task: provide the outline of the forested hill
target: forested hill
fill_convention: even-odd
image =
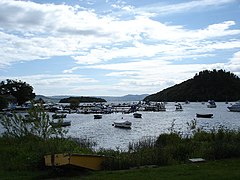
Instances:
[[[101,98],[91,97],[85,97],[81,96],[83,97],[74,97],[64,98],[59,101],[59,103],[70,103],[74,101],[76,101],[80,103],[84,103],[97,102],[106,102],[106,100]]]
[[[193,78],[163,90],[155,94],[150,95],[145,98],[144,101],[159,101],[157,102],[166,101],[179,101],[179,102],[188,100],[189,101],[206,101],[211,99],[217,101],[235,101],[240,100],[240,78],[232,73],[231,72],[227,72],[223,70],[214,70],[212,71],[204,70],[195,75]]]

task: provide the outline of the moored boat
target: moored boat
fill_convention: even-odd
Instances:
[[[95,116],[94,114],[94,119],[102,119],[102,115],[100,114],[96,114]]]
[[[134,118],[142,118],[142,114],[138,113],[135,113],[133,114]]]
[[[58,120],[60,121],[52,121],[48,123],[53,127],[63,127],[70,126],[71,125],[71,121],[64,121]]]
[[[56,113],[52,115],[52,118],[55,119],[66,118],[67,114],[61,113]]]
[[[212,118],[213,116],[214,115],[210,113],[206,114],[202,114],[196,113],[196,117],[201,118]]]
[[[228,107],[226,107],[230,110],[228,111],[236,112],[240,112],[240,101],[239,101],[234,104]]]
[[[131,122],[127,121],[115,121],[113,124],[114,127],[123,128],[125,128],[130,129],[132,124]]]
[[[176,106],[175,111],[183,111],[182,105],[179,103],[174,106]]]
[[[215,101],[213,100],[209,100],[207,106],[209,108],[216,108],[217,107]]]

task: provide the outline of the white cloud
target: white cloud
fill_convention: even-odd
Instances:
[[[239,75],[240,69],[240,54],[238,51],[227,63],[197,64],[181,64],[177,65],[169,63],[168,61],[150,60],[133,62],[102,65],[92,65],[87,68],[92,68],[108,70],[113,71],[105,75],[108,77],[113,77],[119,80],[114,83],[115,87],[123,88],[125,92],[138,93],[136,94],[147,93],[154,93],[171,86],[182,82],[193,77],[197,73],[203,70],[224,69],[232,72]]]
[[[236,72],[234,73],[240,77],[240,51],[239,51],[237,52],[236,52],[230,60],[228,64],[226,66],[227,69],[232,72]]]
[[[63,75],[36,75],[12,77],[26,81],[42,92],[47,92],[47,88],[54,94],[59,92],[65,94],[69,92],[76,94],[80,90],[85,92],[85,94],[92,92],[96,94],[110,94],[111,90],[116,93],[127,92],[138,93],[155,92],[174,84],[190,78],[196,73],[204,69],[219,68],[231,69],[234,72],[240,72],[239,63],[239,54],[240,42],[239,38],[240,32],[239,26],[236,22],[232,20],[209,24],[207,26],[196,29],[189,29],[182,25],[176,25],[162,22],[157,20],[154,16],[204,9],[211,7],[215,8],[237,1],[233,0],[210,0],[188,1],[183,3],[171,4],[167,4],[157,3],[139,8],[130,5],[123,1],[115,1],[115,7],[112,1],[104,1],[118,9],[114,13],[106,12],[100,15],[98,11],[78,6],[47,4],[40,4],[28,1],[0,0],[0,68],[4,68],[12,63],[50,58],[56,56],[68,56],[73,58],[79,65],[63,71]],[[91,68],[99,70],[107,70],[105,77],[113,82],[111,86],[87,77],[73,74],[74,72],[81,71],[82,68]],[[209,59],[217,55],[219,50],[223,51],[228,50],[235,53],[228,63],[216,63],[212,64],[201,62],[204,64],[190,64],[196,59],[203,57],[209,57]],[[189,64],[174,65],[175,61],[189,60]],[[123,11],[125,14],[125,19],[120,15]],[[91,1],[84,2],[93,5]],[[58,92],[54,92],[54,89],[58,89]],[[67,90],[65,86],[69,87]]]
[[[202,53],[211,51],[211,49],[206,50],[206,46],[211,47],[213,39],[215,45],[222,43],[221,41],[213,38],[232,36],[240,34],[240,29],[230,29],[231,26],[235,25],[235,21],[228,21],[216,24],[212,24],[203,29],[190,30],[186,29],[182,26],[167,25],[144,16],[137,16],[128,20],[121,20],[114,17],[97,15],[95,11],[76,6],[45,4],[39,4],[27,1],[10,1],[2,0],[0,3],[0,52],[1,56],[0,63],[2,67],[18,61],[29,61],[37,59],[45,59],[54,56],[72,56],[79,64],[90,64],[99,63],[117,58],[137,58],[167,56],[177,54],[181,56],[184,54],[195,53],[200,52]],[[192,1],[189,5],[198,4],[213,5],[227,3],[232,1],[208,1]],[[127,7],[126,3],[119,1],[122,6]],[[189,7],[189,6],[181,4],[181,7]]]
[[[155,3],[148,5],[147,6],[135,9],[136,13],[143,14],[144,14],[147,12],[152,15],[164,15],[176,13],[182,13],[188,11],[195,11],[201,9],[208,9],[211,7],[219,7],[223,5],[231,3],[236,1],[238,0],[194,0],[192,1],[185,2],[181,3],[169,4],[164,4],[160,2],[159,3]]]
[[[18,76],[4,77],[6,76],[0,76],[0,80],[3,81],[7,79],[14,79],[20,80],[26,82],[32,86],[33,87],[36,94],[53,95],[58,95],[81,94],[81,92],[77,92],[73,90],[77,88],[77,87],[86,86],[84,85],[94,84],[98,83],[98,81],[94,79],[85,77],[85,76],[73,74],[60,74],[56,75],[46,74],[38,74],[38,75]]]

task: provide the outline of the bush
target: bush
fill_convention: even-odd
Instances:
[[[1,123],[6,130],[0,139],[0,168],[3,170],[24,170],[44,168],[44,155],[50,154],[63,153],[85,153],[89,154],[94,152],[91,148],[94,143],[91,143],[90,141],[78,139],[77,141],[73,139],[69,138],[65,138],[67,131],[60,127],[56,128],[52,128],[49,124],[50,119],[48,114],[44,111],[42,107],[35,107],[29,111],[29,118],[27,119],[21,115],[13,114],[13,117],[9,117],[3,116],[1,119]]]
[[[127,152],[116,150],[118,151],[110,150],[101,150],[101,154],[112,157],[109,161],[105,162],[104,167],[107,169],[127,169],[133,167],[138,167],[148,165],[163,165],[176,164],[188,162],[188,158],[201,157],[210,160],[227,158],[240,157],[240,131],[232,131],[222,128],[218,130],[214,130],[211,132],[198,131],[194,131],[193,135],[187,138],[181,137],[179,133],[162,134],[157,138],[147,137],[140,140],[136,142],[129,143],[129,148]]]
[[[28,112],[29,116],[28,117],[24,117],[20,114],[13,113],[13,117],[9,117],[4,115],[0,118],[0,122],[5,130],[4,135],[6,136],[17,137],[21,137],[30,135],[37,136],[41,138],[46,139],[54,136],[57,137],[64,137],[64,136],[67,132],[66,130],[60,127],[55,128],[50,125],[50,118],[48,114],[44,111],[43,107],[39,106],[34,107],[34,105]],[[60,119],[61,122],[64,119]]]

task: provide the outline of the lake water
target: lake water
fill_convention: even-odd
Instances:
[[[142,114],[142,118],[134,118],[132,114],[112,113],[114,114],[103,114],[102,119],[94,119],[93,114],[68,114],[66,119],[71,121],[71,127],[67,127],[69,130],[68,135],[72,137],[81,138],[87,138],[92,140],[97,143],[96,148],[109,148],[114,149],[119,148],[125,150],[130,142],[137,141],[144,137],[149,137],[147,136],[156,137],[163,133],[168,133],[173,121],[174,121],[174,130],[181,132],[185,134],[189,132],[187,128],[187,122],[191,122],[195,118],[197,122],[197,126],[205,130],[208,130],[222,126],[226,127],[229,129],[240,129],[240,112],[229,112],[227,108],[230,104],[221,103],[217,103],[217,108],[207,108],[207,104],[197,103],[183,104],[183,112],[175,111],[175,103],[166,103],[166,112],[139,112]],[[121,118],[128,121],[132,122],[132,129],[124,129],[116,128],[112,126],[113,122],[117,120],[121,120]],[[196,118],[196,113],[211,113],[214,115],[213,118]]]
[[[207,108],[207,104],[197,103],[183,104],[183,111],[175,111],[175,103],[166,103],[166,111],[160,112],[149,112],[145,111],[139,112],[142,114],[142,118],[134,118],[132,113],[130,114],[115,113],[109,114],[103,114],[101,119],[94,119],[94,114],[68,114],[66,120],[71,120],[71,126],[65,128],[69,130],[67,135],[76,138],[86,138],[91,140],[97,143],[95,149],[102,148],[106,148],[126,150],[128,146],[129,142],[135,142],[145,137],[156,137],[163,133],[169,133],[173,122],[174,122],[174,130],[181,133],[185,134],[189,133],[187,122],[191,122],[195,118],[197,122],[197,126],[207,131],[217,127],[223,126],[229,129],[240,129],[240,112],[229,112],[227,108],[230,104],[226,104],[222,102],[217,102],[217,108]],[[123,119],[132,122],[132,129],[126,129],[116,128],[111,124],[115,121]],[[196,118],[196,113],[212,113],[214,118]],[[0,132],[4,132],[1,126],[0,128]]]

